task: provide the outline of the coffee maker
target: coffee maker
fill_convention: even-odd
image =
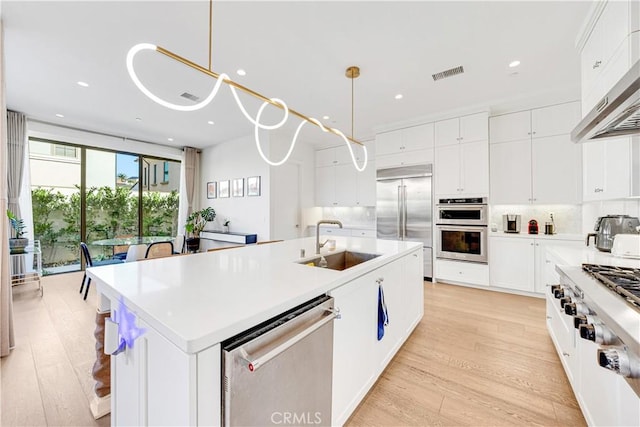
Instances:
[[[521,215],[517,214],[503,214],[503,231],[507,233],[519,233],[521,228]]]

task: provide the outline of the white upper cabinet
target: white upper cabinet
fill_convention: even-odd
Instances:
[[[381,156],[400,153],[406,151],[411,151],[428,149],[433,148],[434,142],[434,127],[433,123],[426,124],[388,132],[380,133],[376,135],[376,155]]]
[[[498,116],[490,118],[491,139],[490,144],[490,158],[491,170],[490,174],[491,202],[495,204],[525,204],[529,203],[550,204],[578,204],[581,199],[581,145],[573,143],[570,139],[570,132],[580,118],[578,101]]]
[[[488,139],[488,125],[486,112],[469,115],[441,121],[435,123],[435,136],[436,146],[440,146],[451,145],[461,143],[469,143]]]
[[[491,117],[489,122],[490,134],[490,141],[492,144],[520,140],[529,139],[531,135],[531,119],[530,110],[492,117]]]
[[[316,169],[315,198],[316,206],[375,206],[376,202],[375,189],[376,182],[375,171],[375,161],[369,156],[367,168],[362,172],[357,171],[354,166],[348,149],[344,145],[316,151]],[[364,159],[359,148],[354,146],[354,152],[357,162],[361,166]]]
[[[434,173],[435,193],[439,196],[451,196],[455,197],[468,196],[482,197],[488,195],[489,183],[488,122],[487,113],[480,113],[437,122],[435,123],[435,162]]]
[[[531,169],[531,147],[530,139],[525,139],[503,143],[490,144],[490,162],[492,166],[490,172],[490,181],[491,195],[490,199],[492,204],[527,204],[531,202],[531,182],[532,178]]]
[[[575,102],[560,104],[551,107],[541,108],[531,110],[531,134],[533,138],[540,138],[557,135],[570,134],[573,129],[580,119],[580,108],[579,103]]]
[[[430,123],[422,125],[376,134],[376,161],[378,169],[408,165],[431,163],[433,162],[434,130],[434,123]]]
[[[630,1],[607,1],[602,3],[602,7],[596,9],[597,18],[593,27],[586,26],[585,30],[588,34],[581,51],[582,103],[582,114],[586,115],[603,97],[638,58],[633,50],[632,33],[640,23],[640,18],[637,13],[637,0]]]
[[[441,147],[439,146],[452,145],[459,144],[460,140],[460,118],[454,118],[452,119],[436,122],[435,127],[435,136],[436,146]]]

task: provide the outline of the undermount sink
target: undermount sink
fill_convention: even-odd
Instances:
[[[380,256],[381,255],[375,254],[347,251],[340,252],[326,255],[323,256],[327,262],[327,266],[322,268],[326,268],[341,271],[352,267]],[[316,256],[318,257],[297,262],[301,264],[317,267],[320,267],[321,256]]]

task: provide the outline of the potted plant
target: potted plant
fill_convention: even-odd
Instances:
[[[214,220],[216,215],[215,211],[211,206],[197,211],[192,212],[186,220],[185,228],[187,236],[186,243],[187,251],[193,252],[199,250],[200,240],[200,233],[205,227],[207,223]]]
[[[20,254],[26,252],[25,248],[27,247],[28,243],[28,239],[23,237],[25,233],[24,229],[26,228],[25,224],[23,219],[19,219],[14,213],[7,209],[7,217],[9,218],[10,224],[13,230],[12,235],[14,236],[9,239],[10,254]]]

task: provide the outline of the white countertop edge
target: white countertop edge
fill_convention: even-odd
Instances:
[[[174,330],[133,300],[123,295],[124,302],[129,310],[135,312],[143,321],[163,335],[184,352],[189,353],[196,353],[205,349],[311,299],[324,294],[376,269],[396,260],[422,247],[420,242],[401,242],[405,248],[389,253],[384,253],[378,257],[344,271],[324,270],[324,274],[328,276],[321,285],[317,286],[286,300],[280,301],[267,309],[241,318],[229,325],[216,329],[197,337],[186,337],[178,331]],[[112,301],[112,308],[116,308],[121,294],[115,289],[104,281],[104,276],[109,277],[120,264],[95,267],[87,270],[87,275],[96,281],[98,292],[103,294]],[[344,250],[367,251],[357,244],[352,249],[352,242],[363,242],[378,241],[374,239],[368,239],[334,236],[338,243],[336,251],[330,252],[335,253]],[[162,259],[142,261],[149,264],[162,262]],[[315,243],[315,238],[305,238],[287,242],[311,240]],[[215,253],[187,255],[188,256],[204,256]],[[295,260],[286,259],[287,263],[295,264]],[[264,251],[271,245],[263,245]],[[229,250],[241,250],[245,248],[231,249]],[[323,250],[323,254],[330,253]]]
[[[490,232],[488,237],[496,237],[519,238],[528,238],[550,240],[582,241],[585,241],[585,236],[578,234],[564,233],[560,233],[551,235],[541,234],[529,234],[525,232],[515,233],[509,233],[498,231],[494,232]]]

